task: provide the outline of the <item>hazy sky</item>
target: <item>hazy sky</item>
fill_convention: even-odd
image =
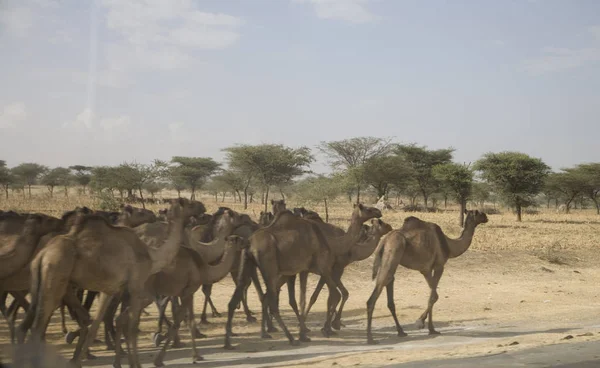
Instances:
[[[364,135],[394,137],[400,142],[414,142],[434,148],[456,147],[455,161],[474,161],[487,151],[517,150],[540,157],[555,168],[600,159],[600,1],[524,0],[482,1],[327,0],[295,0],[51,1],[0,0],[0,158],[12,165],[33,160],[50,166],[80,164],[117,164],[124,161],[148,162],[155,158],[168,159],[173,155],[222,157],[221,148],[237,143],[280,143],[297,146]]]

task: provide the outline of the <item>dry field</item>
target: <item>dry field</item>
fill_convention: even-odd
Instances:
[[[430,338],[425,331],[415,329],[413,323],[425,307],[428,294],[426,283],[419,273],[401,268],[396,275],[395,294],[398,316],[409,336],[405,338],[396,338],[394,325],[386,306],[385,293],[379,299],[374,320],[374,337],[382,342],[377,346],[367,346],[365,333],[366,303],[374,285],[370,277],[371,259],[350,266],[342,278],[350,293],[343,320],[346,325],[335,338],[326,339],[318,332],[324,318],[326,290],[309,315],[312,342],[295,347],[290,347],[282,333],[273,334],[274,340],[260,340],[259,325],[247,323],[239,310],[234,317],[234,331],[241,335],[232,339],[237,350],[226,353],[222,348],[225,318],[209,318],[210,324],[200,328],[209,338],[197,341],[206,360],[200,366],[321,366],[325,367],[354,365],[379,366],[395,363],[445,357],[493,354],[541,345],[600,339],[600,325],[597,317],[600,311],[599,282],[600,217],[589,209],[566,215],[549,211],[534,215],[524,215],[523,223],[516,223],[513,214],[490,215],[488,223],[478,227],[470,250],[461,257],[449,261],[439,287],[440,298],[434,309],[434,322],[443,335]],[[50,213],[56,216],[78,205],[98,206],[90,197],[72,195],[66,199],[59,191],[52,200],[36,187],[36,198],[11,197],[8,201],[0,199],[0,208]],[[146,309],[152,314],[143,318],[140,337],[141,356],[144,366],[150,366],[156,350],[151,343],[151,333],[156,329],[156,308],[152,305]],[[410,213],[425,220],[437,222],[450,237],[459,236],[456,211],[444,213]],[[232,278],[228,277],[213,287],[213,299],[219,311],[224,313],[233,290]],[[58,313],[54,315],[47,340],[54,344],[61,354],[69,357],[74,346],[65,345],[60,331]],[[346,202],[334,203],[330,213],[333,222],[346,228],[352,206]],[[167,366],[183,366],[191,361],[189,348],[170,351],[166,359]],[[95,344],[92,349],[100,358],[85,365],[110,366],[112,353],[103,350],[103,344]],[[297,324],[287,303],[287,292],[283,291],[281,301],[282,312],[289,328],[297,335]],[[386,211],[382,219],[397,228],[409,213]],[[222,204],[242,212],[241,205],[229,201],[216,203],[212,197],[201,197],[210,212]],[[0,346],[8,348],[8,330],[3,321],[0,325]],[[249,292],[250,307],[256,313],[261,309],[252,287]],[[254,203],[246,212],[256,218],[262,207]],[[204,297],[198,292],[196,299],[196,310],[199,316]],[[318,278],[311,275],[309,287],[311,293]],[[183,341],[189,344],[187,328],[182,328]],[[292,198],[288,203],[289,208],[296,205]],[[323,209],[317,206],[312,208],[323,214]],[[562,340],[567,335],[573,335],[573,339]],[[75,324],[69,320],[69,328],[75,328]],[[155,211],[161,206],[151,206]]]

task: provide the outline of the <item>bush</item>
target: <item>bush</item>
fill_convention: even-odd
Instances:
[[[119,211],[121,204],[113,195],[109,193],[104,191],[98,192],[96,197],[99,203],[98,208],[105,211]]]

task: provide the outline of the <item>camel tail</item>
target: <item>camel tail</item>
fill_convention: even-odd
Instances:
[[[374,253],[374,259],[372,273],[372,280],[373,280],[377,277],[379,270],[380,269],[383,255],[384,247],[386,237],[385,237],[380,240],[380,241],[377,248]]]

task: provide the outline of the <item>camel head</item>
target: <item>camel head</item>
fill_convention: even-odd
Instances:
[[[374,207],[369,207],[359,203],[358,205],[354,203],[354,210],[352,216],[353,221],[358,221],[363,224],[364,222],[374,218],[381,218],[382,214],[380,210]]]
[[[178,198],[176,199],[170,199],[170,206],[167,212],[167,218],[170,219],[181,218],[187,219],[191,216],[195,216],[204,214],[207,211],[203,203],[198,201],[193,200],[189,200],[185,198]]]
[[[274,218],[274,216],[272,212],[266,212],[262,211],[260,212],[259,223],[260,225],[265,226],[269,225],[272,222]]]
[[[63,224],[62,220],[55,217],[42,214],[35,213],[33,214],[29,214],[25,222],[24,231],[27,233],[34,234],[38,236],[42,236],[52,232],[58,231],[62,228]]]
[[[370,233],[373,234],[377,235],[382,236],[388,233],[393,230],[392,226],[389,224],[385,222],[380,219],[372,219],[371,222],[372,226],[371,227]]]
[[[129,206],[131,205],[126,205],[122,207],[122,211],[119,215],[119,222],[127,223],[129,227],[135,227],[145,223],[154,223],[157,219],[156,215],[150,210]]]
[[[63,213],[61,220],[63,224],[62,227],[63,231],[68,232],[75,223],[77,217],[92,214],[94,211],[85,206],[83,207],[77,207],[73,210]]]
[[[487,215],[484,212],[476,210],[466,210],[465,208],[465,213],[466,217],[465,222],[465,228],[470,225],[472,224],[472,226],[476,226],[480,224],[487,223],[488,221]]]
[[[189,217],[190,225],[194,226],[203,225],[207,225],[212,220],[213,216],[210,214],[205,213],[200,215],[193,216]]]
[[[274,201],[276,200],[271,200],[272,210],[273,214],[275,215],[280,212],[286,210],[286,204],[284,199],[280,200]]]
[[[368,237],[371,233],[371,227],[365,224],[362,224],[359,237],[359,242],[361,242],[366,241]]]
[[[249,244],[248,240],[240,236],[236,235],[230,235],[226,237],[226,239],[227,243],[231,245],[235,251],[240,251],[246,248],[248,248]]]
[[[295,216],[302,217],[303,215],[307,210],[303,207],[296,207],[292,209],[292,211]]]
[[[167,215],[168,209],[164,208],[166,209],[160,209],[158,212],[157,220],[160,221],[167,221]]]
[[[227,232],[233,232],[234,229],[244,224],[245,222],[244,218],[237,212],[231,209],[227,208],[225,209],[220,209],[213,215],[214,225],[214,232],[220,232],[222,231]]]

